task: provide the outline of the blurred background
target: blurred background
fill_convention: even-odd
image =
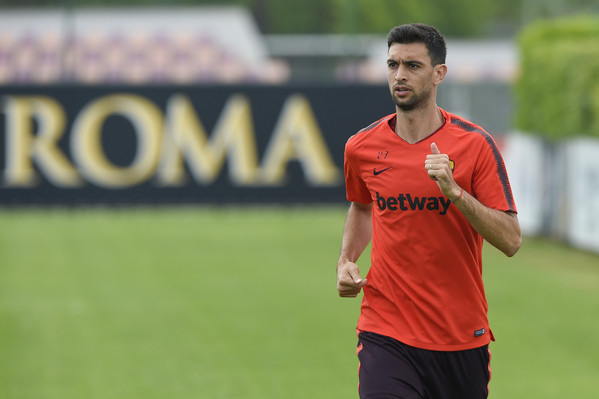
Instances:
[[[599,355],[596,337],[599,281],[599,6],[596,0],[284,0],[0,0],[0,334],[1,338],[0,396],[8,398],[183,398],[346,397],[355,395],[354,323],[359,305],[335,299],[333,275],[346,206],[343,178],[343,148],[349,136],[394,110],[386,84],[386,33],[394,26],[415,21],[435,25],[446,38],[448,74],[438,93],[438,105],[483,126],[499,143],[510,178],[526,243],[515,260],[490,256],[489,302],[498,327],[496,397],[595,397]],[[307,285],[288,287],[290,279],[303,280]]]
[[[439,94],[439,105],[476,122],[492,134],[503,148],[525,233],[551,235],[588,249],[599,250],[599,197],[595,189],[599,180],[593,160],[599,128],[597,76],[597,4],[594,0],[426,1],[419,2],[342,0],[312,1],[225,0],[219,1],[0,1],[0,81],[3,98],[0,157],[4,172],[0,200],[3,204],[170,203],[343,203],[341,172],[343,145],[348,136],[392,110],[385,88],[386,33],[392,26],[418,20],[437,26],[447,38],[449,72]]]

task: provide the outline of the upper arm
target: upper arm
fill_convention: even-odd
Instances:
[[[373,206],[372,202],[368,203],[353,202],[352,201],[351,206],[363,211],[371,211]]]
[[[485,132],[481,137],[485,142],[481,143],[482,147],[473,176],[472,187],[472,193],[481,203],[490,208],[516,214],[517,212],[509,180],[503,159],[497,145],[491,136]]]

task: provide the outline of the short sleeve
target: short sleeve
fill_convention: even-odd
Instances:
[[[344,162],[344,167],[346,191],[346,197],[348,201],[362,203],[370,203],[372,200],[370,193],[364,181],[361,176],[358,165],[358,159],[353,156],[353,152],[349,140],[345,147]]]
[[[485,132],[483,135],[485,142],[482,146],[473,178],[473,194],[480,202],[486,206],[496,210],[517,212],[510,184],[504,162],[497,145],[493,138]]]

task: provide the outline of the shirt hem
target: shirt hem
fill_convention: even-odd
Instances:
[[[409,339],[398,337],[397,335],[388,333],[388,332],[376,329],[364,328],[365,329],[356,328],[357,334],[361,332],[371,332],[376,334],[383,335],[396,340],[406,345],[421,349],[427,350],[448,352],[468,350],[478,348],[490,344],[491,338],[490,333],[478,340],[467,343],[457,344],[442,344],[424,343]]]

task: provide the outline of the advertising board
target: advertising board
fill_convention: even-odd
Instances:
[[[77,86],[3,87],[1,91],[0,134],[0,164],[2,168],[0,204],[145,204],[332,203],[345,201],[343,178],[343,149],[348,138],[373,121],[394,111],[385,87],[371,86],[292,87],[270,86]]]

